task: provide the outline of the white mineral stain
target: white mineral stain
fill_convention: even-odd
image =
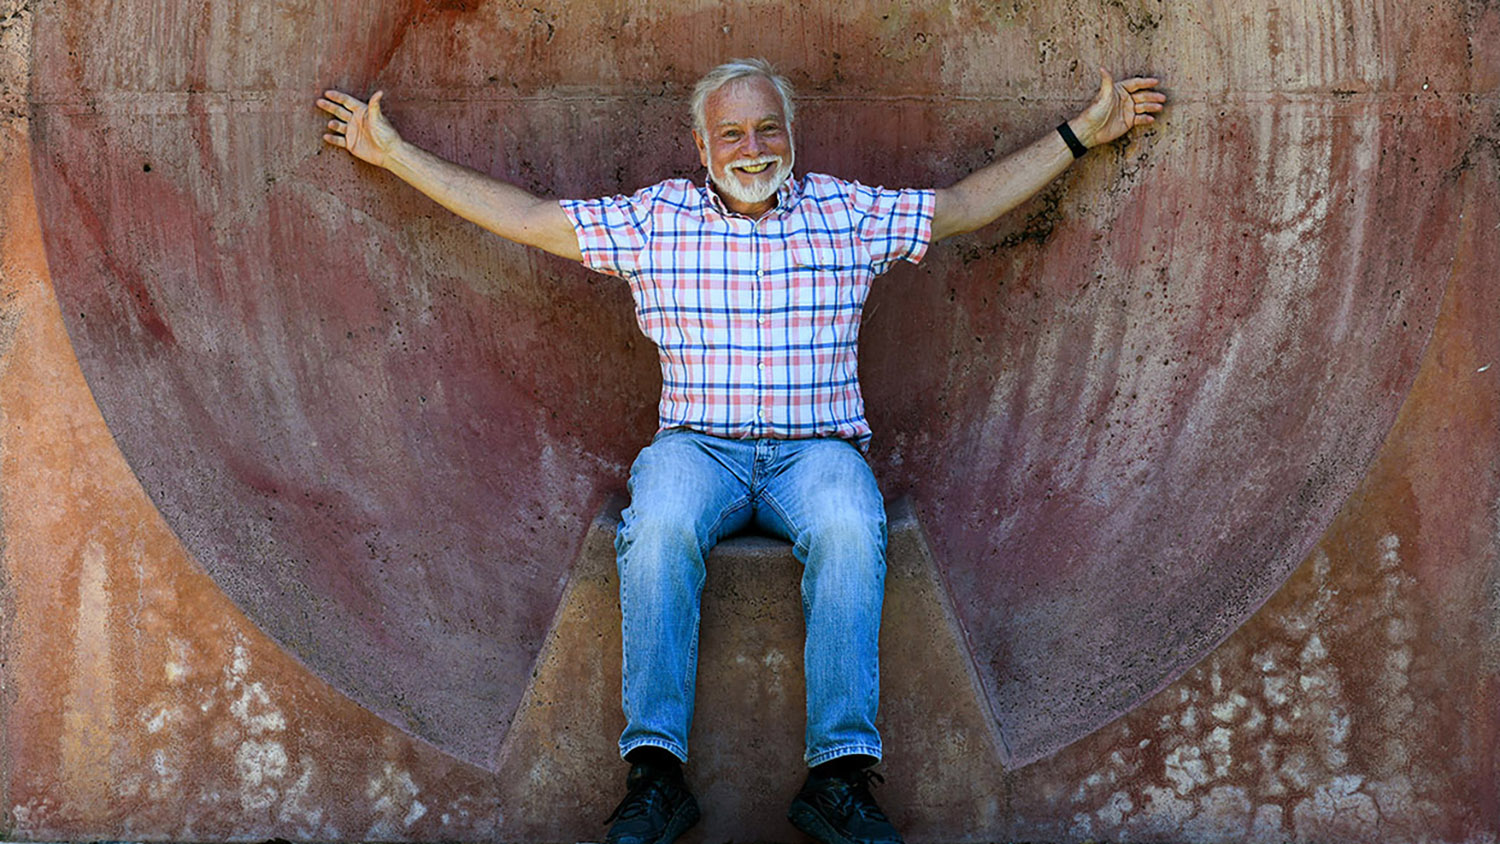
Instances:
[[[1079,813],[1074,816],[1072,820],[1072,825],[1069,830],[1070,837],[1080,840],[1092,840],[1093,836],[1093,817],[1085,813]]]
[[[1257,840],[1279,840],[1282,835],[1283,811],[1281,805],[1271,804],[1264,804],[1257,807],[1252,827],[1252,839]]]
[[[240,804],[247,811],[262,810],[271,806],[278,797],[278,784],[286,774],[288,762],[284,747],[277,741],[246,740],[235,751],[235,771],[240,784]]]
[[[271,700],[260,681],[242,685],[239,697],[230,704],[230,713],[244,725],[248,732],[255,734],[270,731],[282,731],[285,727],[285,719],[279,710],[272,706]]]
[[[1295,750],[1286,754],[1281,766],[1280,772],[1282,780],[1295,789],[1305,789],[1310,785],[1314,773],[1310,758],[1306,752],[1299,750]]]
[[[227,670],[229,675],[225,680],[226,687],[231,687],[236,683],[241,681],[251,665],[247,649],[242,645],[237,644],[234,648],[232,661]]]
[[[1251,706],[1247,716],[1241,726],[1242,730],[1248,732],[1258,732],[1260,728],[1264,725],[1267,719],[1259,706]]]
[[[148,719],[145,724],[148,734],[154,734],[159,732],[165,725],[169,714],[169,710],[164,708]]]
[[[1299,801],[1293,809],[1293,820],[1301,834],[1316,833],[1326,830],[1325,835],[1338,838],[1355,837],[1373,840],[1378,838],[1379,811],[1371,797],[1359,790],[1362,780],[1357,776],[1340,776],[1317,788],[1311,797]]]
[[[1210,708],[1210,712],[1216,720],[1223,722],[1233,721],[1239,711],[1247,705],[1248,701],[1242,694],[1235,692],[1226,699],[1213,703]]]
[[[1325,687],[1327,684],[1325,677],[1315,674],[1299,676],[1298,683],[1303,691],[1311,691]]]
[[[366,840],[376,840],[400,837],[399,828],[410,825],[427,812],[426,807],[416,800],[419,790],[408,772],[399,768],[395,763],[385,762],[380,773],[368,780],[365,791],[366,797],[372,801],[371,809],[376,818],[364,836]]]
[[[1313,633],[1308,639],[1299,657],[1303,665],[1323,660],[1328,656],[1328,652],[1323,643],[1321,636],[1317,633]]]
[[[1347,740],[1351,723],[1351,716],[1342,708],[1336,708],[1329,712],[1329,739],[1336,744],[1341,744]]]
[[[1222,785],[1214,788],[1196,803],[1198,810],[1183,826],[1184,836],[1190,840],[1213,841],[1231,841],[1241,837],[1250,824],[1252,809],[1251,802],[1243,789],[1236,786]]]
[[[340,836],[337,829],[330,824],[323,823],[323,809],[309,804],[309,797],[315,773],[314,763],[309,760],[301,762],[301,771],[296,781],[283,789],[277,813],[278,819],[283,823],[296,825],[301,837],[309,839],[338,840]]]
[[[1125,816],[1134,809],[1134,804],[1129,795],[1122,791],[1116,791],[1098,812],[1099,819],[1111,827],[1116,827],[1121,824]]]
[[[1209,779],[1207,765],[1203,760],[1201,750],[1195,746],[1182,746],[1173,750],[1165,760],[1165,776],[1173,783],[1178,794],[1185,796],[1195,788],[1207,783]]]
[[[1268,675],[1262,678],[1262,697],[1275,708],[1285,705],[1289,699],[1288,691],[1289,679],[1283,676],[1275,675]]]

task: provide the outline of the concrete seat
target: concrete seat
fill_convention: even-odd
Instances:
[[[803,623],[799,593],[801,567],[787,542],[758,535],[740,535],[722,541],[710,555],[702,603],[696,712],[686,774],[704,809],[704,820],[685,840],[801,840],[785,818],[785,808],[803,779],[804,680],[802,666]],[[974,673],[912,505],[905,499],[888,502],[889,543],[887,587],[881,639],[882,699],[879,721],[886,753],[883,769],[891,784],[876,796],[909,836],[922,837],[922,819],[974,829],[989,828],[1000,816],[1001,773],[996,763],[998,735],[975,683]],[[501,823],[501,839],[588,840],[603,834],[600,822],[623,793],[624,765],[618,759],[616,743],[624,722],[620,710],[620,623],[613,541],[622,501],[605,506],[591,526],[565,595],[501,753],[500,773],[512,812]]]

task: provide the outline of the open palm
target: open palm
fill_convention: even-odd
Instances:
[[[383,166],[387,155],[394,151],[401,140],[399,134],[381,112],[379,105],[384,92],[376,92],[367,103],[337,90],[328,90],[317,102],[318,107],[333,116],[322,139],[329,144],[344,148],[360,159],[378,166]]]
[[[1101,86],[1096,98],[1081,116],[1085,131],[1077,133],[1087,146],[1093,146],[1111,141],[1125,134],[1135,126],[1154,123],[1154,115],[1163,109],[1166,96],[1153,88],[1159,83],[1159,79],[1152,77],[1135,77],[1115,82],[1107,71],[1101,68]]]

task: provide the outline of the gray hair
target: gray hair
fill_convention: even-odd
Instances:
[[[690,108],[694,128],[701,134],[707,134],[705,104],[708,96],[730,82],[746,78],[757,77],[766,79],[772,83],[780,98],[785,121],[790,124],[794,119],[793,88],[786,78],[779,74],[768,61],[758,58],[731,59],[711,70],[696,83],[690,102]]]

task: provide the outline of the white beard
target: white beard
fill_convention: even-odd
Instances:
[[[710,178],[714,185],[726,196],[738,202],[749,204],[755,204],[765,201],[776,194],[789,177],[793,169],[795,150],[791,149],[787,158],[768,155],[742,161],[736,161],[726,166],[723,174],[715,172],[713,168],[709,168]],[[772,163],[776,168],[770,178],[756,181],[748,186],[742,184],[727,171],[756,165],[762,163]]]

